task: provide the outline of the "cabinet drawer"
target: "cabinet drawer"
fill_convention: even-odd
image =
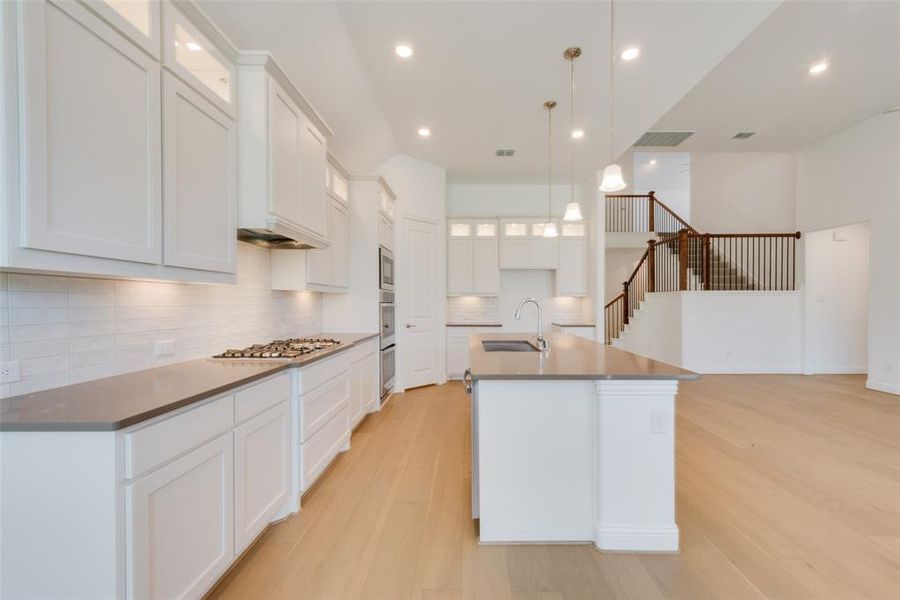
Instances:
[[[348,351],[342,351],[338,355],[317,362],[307,367],[301,368],[298,373],[298,391],[301,395],[313,390],[322,385],[334,379],[349,368],[350,363]]]
[[[158,466],[230,429],[234,422],[234,395],[229,395],[130,433],[123,434],[125,479],[132,479]]]
[[[300,397],[300,421],[301,441],[307,440],[320,429],[337,413],[347,406],[349,394],[349,379],[347,374],[342,374],[332,382]]]
[[[377,344],[377,340],[373,339],[365,342],[354,347],[348,351],[349,358],[351,363],[357,363],[367,358],[376,352]]]
[[[290,376],[287,371],[274,377],[236,392],[234,404],[235,416],[235,423],[240,423],[252,417],[281,402],[287,401],[290,397]]]
[[[300,447],[301,465],[301,491],[308,490],[325,469],[346,444],[349,434],[349,412],[346,406]]]

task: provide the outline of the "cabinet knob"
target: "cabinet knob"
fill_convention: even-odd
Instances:
[[[407,328],[411,328],[415,327],[415,325],[410,323],[406,323],[405,326]]]

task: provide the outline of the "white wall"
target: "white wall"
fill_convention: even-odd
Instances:
[[[452,183],[447,186],[447,204],[446,211],[448,216],[546,216],[548,209],[548,190],[546,184],[462,184]],[[558,218],[562,217],[566,204],[570,201],[571,187],[566,184],[555,184],[552,188],[552,215]],[[581,201],[582,186],[575,185],[575,201]],[[587,217],[591,212],[591,207],[582,202],[582,213]]]
[[[805,275],[804,370],[808,373],[865,373],[867,364],[866,345],[869,275],[868,271],[869,229],[867,224],[859,224],[807,233],[805,237],[806,261]]]
[[[623,284],[633,272],[634,268],[646,249],[646,245],[642,248],[615,248],[607,247],[605,255],[606,264],[605,273],[605,286],[604,301],[608,302],[623,291]]]
[[[702,373],[799,373],[802,369],[802,292],[749,292],[674,292],[649,294],[625,332],[615,345],[620,348]]]
[[[870,227],[868,306],[868,387],[900,394],[900,269],[897,264],[900,257],[900,128],[900,112],[875,117],[828,138],[800,152],[797,157],[797,220],[800,231],[808,232],[855,223],[868,222]]]
[[[695,153],[691,155],[691,224],[697,231],[712,233],[755,232],[787,232],[796,231],[795,174],[795,155],[787,153]]]
[[[624,193],[644,194],[654,190],[657,198],[687,222],[691,224],[691,154],[687,152],[646,152],[634,151],[632,155],[632,170],[633,174],[632,191]]]
[[[212,355],[224,350],[285,337],[320,333],[322,328],[321,294],[270,290],[269,250],[238,242],[237,285],[209,285],[0,273],[0,361],[19,359],[22,377],[19,382],[0,385],[0,397],[21,394]],[[174,354],[154,358],[154,343],[165,340],[174,341]]]
[[[405,389],[404,375],[409,359],[405,342],[406,330],[403,325],[407,320],[408,305],[404,300],[410,282],[406,281],[409,255],[409,242],[404,224],[404,219],[415,219],[434,223],[436,236],[437,270],[433,279],[436,285],[433,291],[436,314],[434,338],[436,353],[434,357],[435,371],[439,378],[437,382],[442,383],[445,376],[445,330],[443,326],[446,318],[446,173],[444,168],[404,155],[396,155],[383,164],[379,171],[397,196],[395,207],[395,262],[397,301],[397,311],[396,390]]]

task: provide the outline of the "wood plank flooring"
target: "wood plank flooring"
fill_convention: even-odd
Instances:
[[[475,525],[469,517],[469,401],[460,384],[422,388],[395,396],[380,413],[371,415],[352,437],[352,450],[340,456],[322,481],[304,497],[302,513],[272,527],[210,595],[215,598],[374,599],[456,600],[463,599],[513,600],[711,598],[734,600],[768,598],[900,599],[900,397],[865,390],[863,376],[764,376],[710,376],[681,386],[677,404],[677,521],[681,530],[681,552],[676,555],[602,554],[587,546],[478,546]]]

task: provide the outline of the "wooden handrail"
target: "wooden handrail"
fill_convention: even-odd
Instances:
[[[649,194],[628,194],[606,195],[613,200],[647,199],[646,205],[619,202],[610,205],[626,217],[618,218],[617,225],[627,227],[620,231],[637,231],[634,226],[647,226],[657,234],[657,239],[647,240],[647,246],[630,275],[623,283],[623,291],[604,306],[607,329],[606,336],[607,344],[617,338],[647,293],[686,290],[796,290],[796,242],[801,236],[801,232],[719,233],[700,233],[657,198],[652,190]],[[660,206],[660,214],[656,215],[655,205]],[[663,231],[655,231],[660,224]]]

